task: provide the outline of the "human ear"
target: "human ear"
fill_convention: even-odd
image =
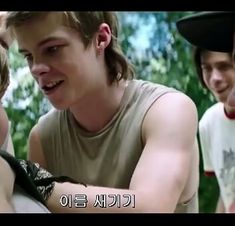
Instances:
[[[110,28],[108,24],[104,23],[102,23],[99,27],[96,38],[96,45],[97,49],[99,52],[103,52],[108,45],[110,44],[112,36]]]

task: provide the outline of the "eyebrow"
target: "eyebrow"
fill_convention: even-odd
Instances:
[[[226,64],[232,64],[233,63],[231,59],[231,61],[225,60],[221,60],[217,61],[214,63],[215,65]],[[201,62],[201,65],[210,65],[210,63],[206,62]]]
[[[41,41],[37,44],[37,47],[40,47],[49,42],[53,41],[58,40],[58,37],[49,37]],[[25,49],[19,49],[18,51],[22,54],[26,52],[29,52]]]

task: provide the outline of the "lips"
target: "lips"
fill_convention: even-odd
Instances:
[[[63,80],[59,80],[61,81],[52,81],[47,83],[43,85],[40,85],[41,89],[46,93],[53,90],[58,87],[62,82],[63,84]]]
[[[220,94],[227,90],[228,88],[229,87],[225,87],[225,88],[217,90],[215,91],[219,94]]]

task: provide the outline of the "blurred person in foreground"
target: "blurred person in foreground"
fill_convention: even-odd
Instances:
[[[4,24],[6,13],[2,12],[0,14],[0,37],[1,35],[0,44],[0,149],[5,151],[13,155],[15,154],[11,136],[10,131],[11,124],[3,107],[1,101],[3,97],[7,90],[10,81],[9,74],[9,70],[7,56],[7,50],[9,46],[12,42],[11,34],[5,28],[5,22]],[[16,184],[13,183],[11,187],[10,187],[5,191],[12,193],[12,196],[8,194],[6,199],[2,196],[3,192],[0,192],[0,212],[11,212],[24,213],[35,212],[40,213],[38,212],[44,213],[49,212],[45,206],[44,206],[38,201],[28,194]],[[7,176],[7,174],[3,174],[4,178],[0,180],[1,184],[3,179],[6,182],[11,182],[13,173]],[[0,164],[5,164],[2,160]],[[9,202],[8,204],[7,199]]]

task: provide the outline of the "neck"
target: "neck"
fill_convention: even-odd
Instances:
[[[111,85],[106,84],[99,89],[95,91],[95,93],[90,94],[86,97],[82,98],[82,100],[76,105],[70,108],[71,113],[72,113],[79,125],[87,131],[92,132],[98,132],[108,124],[120,107],[122,98],[125,92],[126,82],[123,80],[117,83],[115,82]]]

